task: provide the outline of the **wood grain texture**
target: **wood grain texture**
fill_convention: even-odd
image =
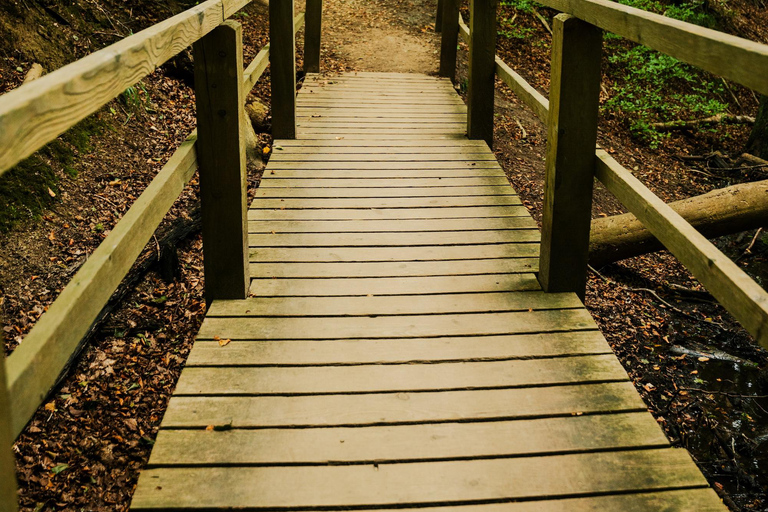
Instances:
[[[307,73],[318,73],[320,70],[320,57],[322,26],[322,14],[323,0],[307,0],[306,5],[306,25],[304,45],[304,71]]]
[[[596,143],[601,73],[602,33],[597,28],[569,15],[556,15],[553,25],[552,66],[548,127],[546,169],[542,226],[541,260],[539,278],[545,291],[556,292],[571,291],[584,298],[586,291],[586,283],[594,171],[594,150]]]
[[[6,382],[5,356],[0,353],[0,508],[5,512],[15,512],[18,508],[18,498],[16,486],[16,468],[15,459],[12,454],[11,447],[16,436],[12,424],[12,415]]]
[[[186,11],[10,92],[0,97],[0,175],[79,122],[152,72],[169,59],[179,53],[219,25],[224,19],[222,0],[209,0]]]
[[[283,209],[261,209],[251,208],[248,213],[249,220],[254,221],[280,220],[287,221],[333,221],[382,220],[386,221],[399,220],[446,219],[486,219],[516,217],[528,215],[527,209],[523,206],[512,206],[421,208],[338,209],[330,208],[321,210]]]
[[[296,68],[294,13],[294,2],[270,2],[269,6],[270,28],[270,57],[272,132],[274,137],[284,139],[296,138]]]
[[[495,55],[497,30],[496,25],[497,0],[470,0],[470,8],[471,16],[470,21],[469,66],[468,76],[469,84],[467,95],[468,114],[467,121],[467,138],[484,140],[489,147],[493,146],[494,107],[495,85]]]
[[[363,262],[412,261],[456,261],[478,259],[501,259],[523,257],[538,257],[539,243],[509,243],[507,244],[446,246],[384,247],[348,247],[276,248],[251,248],[251,261],[280,263],[293,262]]]
[[[645,413],[620,414],[531,420],[430,425],[412,425],[362,428],[280,429],[212,431],[161,430],[158,435],[157,448],[153,450],[149,466],[191,465],[326,464],[330,462],[379,463],[389,462],[551,454],[556,453],[643,447],[665,447],[669,443],[654,420]],[[595,436],[584,436],[583,432],[596,432]]]
[[[245,142],[242,127],[246,121],[243,106],[243,93],[242,28],[237,22],[227,21],[194,45],[198,135],[197,150],[199,162],[206,301],[246,298],[249,281],[246,212],[247,206],[247,194]]]
[[[326,233],[330,234],[348,232],[368,233],[375,232],[430,232],[485,231],[529,229],[536,229],[536,224],[530,217],[520,216],[518,217],[488,218],[426,219],[399,219],[396,226],[390,220],[351,220],[323,221],[309,220],[289,222],[282,222],[275,220],[269,223],[253,221],[249,223],[249,233]]]
[[[91,255],[43,316],[39,320],[20,346],[15,349],[6,362],[8,386],[10,394],[14,436],[18,435],[44,399],[92,323],[142,251],[155,230],[192,176],[197,167],[195,145],[197,136],[195,132],[180,147],[97,249]]]

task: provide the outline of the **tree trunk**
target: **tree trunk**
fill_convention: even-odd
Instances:
[[[763,159],[768,159],[768,96],[761,96],[760,104],[756,118],[755,124],[752,130],[747,144],[746,151],[753,155]]]
[[[670,206],[704,235],[711,238],[762,227],[768,225],[768,180],[736,185],[691,198],[671,203]],[[592,220],[591,229],[589,261],[591,265],[598,268],[611,262],[664,249],[660,242],[631,214],[608,217]]]

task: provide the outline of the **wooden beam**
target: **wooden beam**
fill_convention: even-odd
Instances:
[[[320,73],[320,56],[322,25],[322,14],[323,0],[307,0],[306,7],[306,27],[304,39],[304,71],[307,73]]]
[[[444,6],[444,0],[438,0],[437,5],[436,19],[435,26],[435,33],[441,33],[444,20],[443,12]]]
[[[534,88],[509,66],[496,55],[496,72],[499,77],[514,93],[522,102],[532,109],[538,118],[546,125],[549,113],[549,100]]]
[[[246,161],[242,127],[244,122],[243,95],[242,33],[240,24],[227,21],[194,45],[196,94],[198,125],[198,140],[197,149],[200,168],[201,199],[203,223],[203,241],[205,276],[205,295],[208,302],[220,299],[241,299],[246,297],[249,282],[246,210],[247,206]]]
[[[270,45],[266,44],[249,65],[244,72],[244,95],[247,96],[256,84],[269,64],[269,59],[270,55],[269,51]],[[304,26],[305,20],[305,13],[299,13],[294,19],[294,28],[295,32],[299,30]]]
[[[762,347],[768,348],[768,293],[667,204],[655,195],[627,170],[603,150],[598,150],[596,164],[597,177],[653,234],[718,300],[744,327]]]
[[[272,118],[272,134],[274,139],[296,139],[296,88],[294,12],[294,2],[275,1],[269,3],[270,23],[270,56],[271,78]]]
[[[546,292],[572,291],[583,299],[585,295],[597,125],[599,104],[602,34],[599,29],[569,15],[562,14],[555,17],[553,39],[546,172],[539,281]]]
[[[458,0],[441,0],[438,13],[442,7],[442,30],[439,75],[443,77],[447,77],[455,82],[459,25],[459,4]]]
[[[654,49],[717,75],[727,78],[764,94],[768,94],[768,45],[762,44],[639,9],[608,0],[542,0],[540,4],[570,14],[598,27]]]
[[[496,19],[497,0],[471,0],[470,5],[469,86],[467,98],[468,110],[468,124],[467,134],[470,139],[484,140],[492,148],[493,138],[495,76]]]
[[[0,97],[0,175],[48,143],[152,72],[165,62],[215,28],[223,19],[221,0],[209,0],[180,14],[12,91]]]
[[[0,352],[0,510],[7,512],[15,512],[18,508],[18,499],[16,487],[16,473],[15,460],[12,455],[11,448],[14,439],[10,406],[6,384],[5,357]]]

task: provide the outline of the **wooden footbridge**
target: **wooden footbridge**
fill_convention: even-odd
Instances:
[[[318,74],[321,1],[307,0],[305,47],[307,78],[295,95],[295,29],[293,2],[270,2],[271,43],[243,73],[240,26],[224,20],[248,1],[211,0],[179,16],[0,99],[0,169],[8,169],[191,42],[195,44],[198,127],[6,363],[8,395],[0,392],[0,432],[7,443],[24,428],[87,329],[196,168],[200,168],[208,313],[164,417],[149,463],[139,478],[132,510],[375,510],[417,508],[478,512],[589,511],[719,511],[725,509],[685,450],[671,447],[583,305],[592,182],[596,175],[765,345],[766,293],[607,154],[595,149],[601,30],[611,30],[768,94],[768,47],[601,0],[546,0],[542,3],[569,13],[555,18],[549,102],[495,56],[495,2],[471,1],[471,28],[460,22],[457,0],[442,0],[441,77],[385,73]],[[495,74],[549,124],[545,217],[541,235],[491,152]],[[275,143],[254,202],[246,209],[242,101],[270,61]],[[462,102],[452,84],[459,35],[470,42],[469,103]],[[12,464],[5,459],[0,481],[4,510],[15,509]]]

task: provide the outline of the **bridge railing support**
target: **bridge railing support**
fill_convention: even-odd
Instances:
[[[484,140],[492,148],[493,138],[495,74],[496,22],[497,0],[470,0],[469,81],[467,103],[468,107],[467,134],[469,139]]]
[[[11,448],[14,437],[12,428],[10,404],[6,382],[5,357],[0,351],[0,511],[15,512],[18,508],[18,501],[16,487],[16,476],[14,459]]]
[[[436,19],[435,24],[435,33],[441,33],[444,18],[443,13],[444,6],[445,0],[438,0],[437,7]]]
[[[304,54],[304,69],[305,73],[318,73],[320,70],[320,55],[322,24],[322,14],[323,0],[307,0],[306,4],[305,17]]]
[[[583,301],[585,297],[594,173],[601,70],[602,33],[599,28],[566,14],[559,14],[554,18],[553,33],[546,168],[539,281],[546,292],[575,292]]]
[[[294,1],[270,1],[269,6],[270,40],[271,94],[272,118],[272,133],[274,139],[296,139],[296,65],[294,15]],[[313,23],[307,18],[307,25]]]
[[[441,0],[438,6],[438,25],[441,25],[442,36],[441,37],[441,48],[440,57],[439,76],[449,78],[455,83],[455,79],[457,58],[457,49],[459,33],[459,0]]]
[[[198,130],[197,152],[200,178],[206,302],[222,299],[241,299],[247,297],[250,278],[248,258],[247,223],[247,195],[246,162],[243,128],[245,122],[243,81],[242,30],[238,23],[228,20],[194,44],[196,97]]]

